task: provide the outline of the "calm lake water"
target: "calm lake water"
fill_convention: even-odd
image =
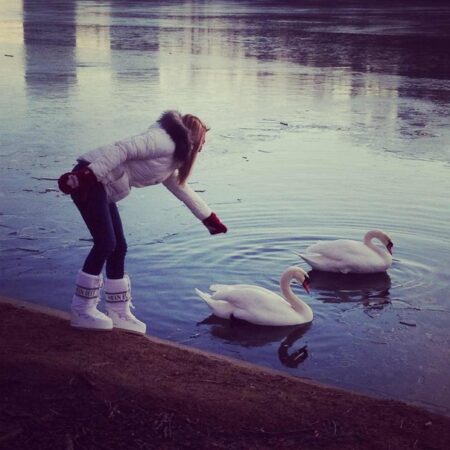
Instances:
[[[227,235],[213,236],[163,186],[137,190],[119,205],[129,242],[128,271],[132,279],[136,314],[147,322],[149,334],[359,392],[406,401],[450,415],[450,232],[450,7],[443,2],[376,2],[373,8],[346,1],[336,8],[325,2],[176,1],[162,2],[117,1],[0,1],[0,158],[0,241],[1,294],[68,311],[75,276],[90,246],[89,235],[69,198],[58,193],[54,179],[71,168],[78,153],[142,131],[166,109],[191,112],[205,119],[212,127],[190,183],[229,226]],[[312,272],[312,295],[296,290],[313,308],[316,318],[310,326],[283,328],[257,327],[217,320],[193,291],[196,287],[206,291],[211,283],[251,283],[277,291],[281,273],[293,263],[310,270],[295,254],[318,240],[359,239],[373,227],[388,231],[395,245],[393,267],[385,274],[345,278]],[[307,357],[296,362],[288,356],[306,345]]]

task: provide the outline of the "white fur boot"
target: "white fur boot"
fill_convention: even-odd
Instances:
[[[77,275],[76,282],[76,290],[71,302],[71,326],[81,328],[100,330],[110,330],[114,327],[111,318],[101,312],[96,308],[99,301],[99,291],[102,284],[102,280],[101,276],[90,275],[80,270]]]
[[[133,307],[131,300],[131,288],[129,276],[125,275],[123,279],[106,279],[105,286],[106,308],[108,316],[113,320],[113,327],[140,334],[145,334],[146,330],[146,324],[135,317],[130,310],[130,306]]]

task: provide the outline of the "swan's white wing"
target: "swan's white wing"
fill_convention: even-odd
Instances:
[[[382,271],[386,270],[389,266],[379,253],[361,242],[349,240],[338,240],[330,242],[320,242],[309,247],[301,257],[315,269],[327,271],[347,273],[351,272],[360,273],[366,273]]]
[[[367,246],[360,242],[350,240],[338,239],[340,240],[333,241],[319,242],[308,247],[305,253],[308,254],[318,254],[324,257],[339,261],[343,258],[343,255],[367,253],[367,251],[370,251]]]
[[[235,308],[247,310],[254,308],[262,308],[264,305],[273,303],[278,304],[281,302],[289,305],[285,299],[279,295],[267,289],[258,286],[250,285],[220,285],[220,288],[211,297],[215,300],[223,300],[231,304]]]
[[[244,309],[238,308],[233,311],[233,317],[250,322],[257,325],[272,325],[276,324],[279,325],[278,322],[274,321],[274,317],[270,310],[253,308],[249,309]]]
[[[208,288],[213,291],[212,298],[222,298],[227,295],[231,291],[237,289],[241,289],[260,290],[263,295],[276,295],[271,291],[265,288],[256,285],[240,284],[231,285],[217,284],[213,284]],[[280,299],[284,300],[283,298],[279,296]]]
[[[310,318],[296,312],[288,302],[270,301],[268,302],[263,302],[258,305],[255,304],[249,305],[245,308],[236,308],[232,313],[234,317],[259,325],[272,326],[286,326],[295,325],[308,322],[312,320],[312,313]]]
[[[301,258],[309,264],[313,269],[325,271],[336,272],[341,272],[345,273],[345,263],[341,260],[335,260],[328,257],[325,257],[319,254],[300,254]]]

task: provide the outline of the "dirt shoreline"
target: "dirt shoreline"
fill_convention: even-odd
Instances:
[[[106,332],[79,331],[71,328],[64,313],[11,300],[0,297],[0,447],[7,449],[102,449],[176,449],[180,448],[281,449],[450,449],[450,419],[400,402],[377,399],[316,384],[273,371],[149,337],[136,336],[118,331]]]

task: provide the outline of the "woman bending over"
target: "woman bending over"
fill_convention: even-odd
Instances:
[[[183,115],[175,111],[167,111],[142,134],[94,149],[78,157],[77,164],[71,172],[62,175],[58,182],[60,190],[71,196],[93,238],[94,243],[76,279],[76,286],[71,305],[71,326],[82,328],[108,330],[114,327],[138,333],[146,333],[146,324],[136,318],[130,311],[130,280],[125,271],[125,258],[127,247],[120,216],[116,203],[128,195],[132,187],[145,187],[161,183],[188,207],[195,216],[204,224],[211,234],[226,233],[227,228],[205,202],[186,184],[198,154],[202,150],[208,128],[199,118],[190,114]],[[106,307],[106,315],[96,309],[100,299],[100,290],[103,286],[102,274],[103,266],[107,270],[104,284]]]

